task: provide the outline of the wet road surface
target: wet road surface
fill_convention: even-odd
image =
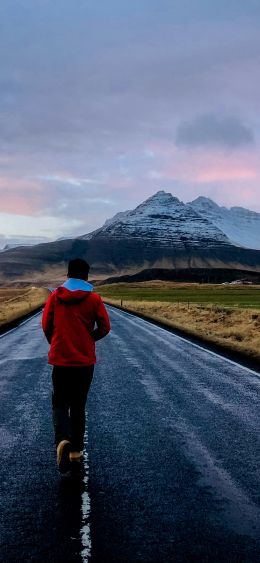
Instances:
[[[88,400],[85,470],[85,477],[60,476],[56,468],[50,405],[51,391],[51,368],[46,361],[48,347],[41,332],[39,315],[0,338],[1,466],[1,562],[76,562],[103,563],[234,562],[255,562],[260,560],[259,437],[259,399],[260,377],[256,373],[222,358],[141,319],[109,307],[112,329],[111,334],[97,345],[98,362]]]

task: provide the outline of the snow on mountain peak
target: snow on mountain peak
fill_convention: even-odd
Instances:
[[[154,194],[140,204],[133,210],[128,210],[124,212],[119,212],[112,217],[106,220],[103,227],[107,227],[118,222],[118,221],[123,222],[128,219],[130,215],[133,219],[133,217],[138,214],[149,214],[157,213],[157,214],[165,212],[169,213],[174,206],[179,205],[185,205],[176,197],[175,197],[170,193],[168,193],[163,190],[159,190]]]
[[[198,208],[197,209],[201,208],[208,209],[216,209],[220,207],[214,202],[214,201],[209,198],[202,196],[200,196],[191,202],[190,201],[190,205],[194,208]]]
[[[131,213],[132,214],[146,213],[147,214],[165,212],[167,211],[168,213],[177,206],[184,205],[179,199],[175,197],[170,193],[160,190],[136,207]]]
[[[229,242],[226,236],[219,229],[198,213],[191,206],[186,205],[170,193],[160,190],[136,207],[134,210],[118,214],[111,219],[100,229],[93,233],[93,237],[110,237],[118,239],[124,239],[133,238],[146,240],[149,245],[160,244],[161,246],[174,245],[182,247],[187,244],[197,246],[203,245],[214,246],[217,240],[220,245],[227,245]]]
[[[164,204],[168,202],[169,203],[174,203],[172,202],[179,203],[180,203],[179,199],[171,194],[170,192],[165,192],[164,190],[160,190],[158,191],[142,203],[147,204],[152,201],[156,201]]]

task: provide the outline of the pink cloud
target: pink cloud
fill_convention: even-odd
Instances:
[[[214,153],[207,151],[187,151],[177,150],[171,146],[165,147],[165,151],[162,146],[157,146],[157,167],[153,170],[148,172],[148,177],[152,179],[178,180],[186,182],[207,183],[233,181],[254,181],[260,178],[260,167],[257,154],[255,153],[232,154],[228,153]]]
[[[208,169],[203,170],[194,176],[194,180],[201,183],[219,182],[230,181],[253,180],[257,178],[257,174],[255,170],[251,168],[241,167],[237,165],[233,168],[231,165],[230,167],[216,168],[212,167]]]
[[[33,181],[13,178],[0,177],[0,188],[1,210],[2,213],[10,213],[16,215],[35,215],[42,207],[44,205],[45,199],[44,193],[40,185]]]

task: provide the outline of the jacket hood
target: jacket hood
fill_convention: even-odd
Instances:
[[[56,293],[59,300],[66,302],[77,302],[87,299],[93,288],[93,286],[87,282],[83,280],[74,278],[69,278],[63,285],[57,288]]]

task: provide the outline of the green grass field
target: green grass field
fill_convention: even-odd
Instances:
[[[120,300],[159,301],[216,305],[230,307],[249,308],[260,309],[260,286],[230,286],[199,284],[182,284],[170,285],[163,282],[156,282],[156,284],[145,285],[143,284],[116,284],[97,287],[96,289],[103,299],[107,298]]]

